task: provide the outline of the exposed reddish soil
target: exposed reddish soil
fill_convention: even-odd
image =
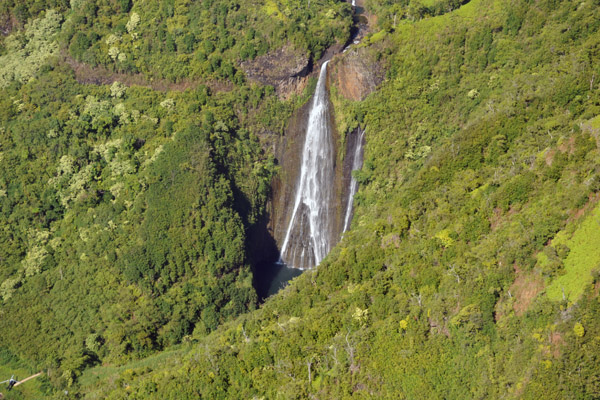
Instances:
[[[544,159],[547,166],[551,166],[553,161],[554,156],[556,152],[556,150],[550,149],[546,152]]]
[[[574,154],[576,148],[575,143],[575,138],[576,137],[572,136],[568,139],[568,141],[562,143],[558,148],[563,153],[567,152],[570,154]]]
[[[542,277],[540,274],[533,271],[524,271],[516,264],[514,268],[516,276],[514,283],[510,286],[510,291],[515,299],[513,306],[516,315],[519,316],[523,314],[529,307],[533,300],[544,287],[544,282]]]
[[[449,338],[450,336],[450,332],[448,326],[447,320],[448,319],[444,318],[443,323],[440,323],[435,320],[428,318],[428,320],[430,327],[430,332],[433,334],[442,334]]]
[[[571,214],[567,220],[567,224],[582,217],[589,211],[594,208],[600,198],[600,193],[597,193],[588,195],[588,201],[582,208],[572,211]]]
[[[557,150],[563,153],[567,152],[572,155],[576,149],[576,140],[574,136],[571,136],[567,141],[560,144],[557,149],[547,149],[544,159],[547,166],[551,166],[553,162],[554,157],[556,154]]]
[[[501,222],[508,219],[517,212],[514,208],[510,207],[507,213],[503,216],[502,209],[497,207],[493,210],[494,214],[490,219],[490,228],[493,232],[497,229]]]
[[[559,358],[560,354],[560,349],[564,343],[561,333],[557,332],[553,332],[550,336],[550,340],[552,345],[552,353],[555,358]]]
[[[109,85],[116,81],[128,86],[137,86],[148,87],[160,91],[184,91],[188,89],[193,89],[203,84],[211,88],[212,92],[227,91],[233,89],[233,84],[229,82],[208,81],[194,80],[185,80],[178,82],[173,82],[162,79],[149,79],[141,74],[136,74],[120,73],[111,71],[102,66],[93,67],[89,65],[75,60],[69,56],[63,54],[63,62],[70,66],[74,71],[76,80],[82,84]]]

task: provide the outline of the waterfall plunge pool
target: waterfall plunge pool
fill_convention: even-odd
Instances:
[[[256,269],[261,272],[255,277],[255,286],[260,302],[262,302],[267,298],[275,294],[284,287],[286,286],[287,282],[303,273],[304,271],[297,268],[290,267],[278,261],[276,262],[264,263]]]

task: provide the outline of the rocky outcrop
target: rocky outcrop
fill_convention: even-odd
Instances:
[[[12,31],[12,30],[16,28],[18,24],[16,20],[13,15],[12,15],[8,12],[4,13],[0,13],[0,35],[4,36],[8,36]]]
[[[331,83],[337,88],[340,95],[349,100],[358,101],[362,100],[369,94],[374,91],[384,78],[384,71],[375,59],[374,52],[369,48],[363,46],[358,48],[351,48],[342,54],[336,57],[332,60],[331,79]]]
[[[253,60],[242,62],[240,66],[249,80],[273,86],[280,97],[286,99],[292,95],[301,93],[305,86],[307,81],[307,76],[310,74],[312,65],[308,56],[294,49],[288,45],[258,57]]]
[[[293,206],[295,194],[296,185],[299,179],[301,160],[309,112],[312,102],[309,100],[306,104],[296,111],[289,121],[285,134],[275,146],[275,154],[281,168],[279,173],[274,179],[272,183],[272,198],[268,206],[271,219],[269,222],[269,231],[276,242],[279,250],[282,246],[290,216],[290,210]]]

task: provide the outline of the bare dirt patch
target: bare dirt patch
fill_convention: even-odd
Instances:
[[[568,152],[571,155],[575,153],[576,147],[576,140],[574,136],[572,136],[566,141],[560,144],[557,149],[550,149],[546,150],[544,157],[545,162],[547,166],[551,166],[557,151],[564,153]]]
[[[516,277],[510,288],[510,292],[514,298],[513,308],[516,315],[520,316],[527,310],[537,294],[543,290],[544,286],[544,282],[542,276],[538,273],[534,271],[523,271],[517,264],[514,267]]]
[[[158,91],[184,91],[188,89],[194,89],[202,84],[208,86],[213,92],[228,91],[232,90],[233,86],[230,82],[207,81],[193,80],[183,80],[179,82],[173,82],[163,79],[149,79],[145,76],[141,74],[134,74],[122,73],[111,71],[102,66],[92,66],[75,60],[67,55],[63,54],[63,62],[71,67],[75,74],[76,80],[82,84],[109,85],[117,81],[127,86],[135,86],[148,87]]]
[[[553,161],[554,156],[556,152],[555,150],[547,150],[544,158],[547,166],[551,166]]]
[[[551,353],[553,357],[558,358],[560,357],[560,349],[564,343],[564,341],[560,332],[552,332],[551,334],[550,332]]]
[[[576,148],[575,144],[575,140],[576,141],[574,136],[571,136],[567,141],[562,143],[558,148],[562,153],[568,152],[570,154],[574,154]]]
[[[595,208],[595,206],[600,199],[600,193],[593,194],[589,194],[587,203],[582,207],[580,209],[576,209],[572,211],[570,211],[570,215],[566,222],[567,224],[579,219]]]
[[[493,215],[489,220],[490,224],[490,228],[493,232],[494,231],[498,228],[500,224],[506,220],[507,220],[513,215],[516,213],[516,210],[511,206],[504,216],[502,210],[503,209],[496,207],[493,211]]]

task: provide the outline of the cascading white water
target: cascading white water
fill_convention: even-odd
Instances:
[[[343,230],[342,232],[345,232],[349,229],[352,215],[353,203],[353,198],[357,191],[358,187],[358,183],[354,177],[352,176],[349,190]],[[361,169],[362,165],[362,145],[365,131],[361,129],[360,134],[357,144],[356,144],[352,162],[352,171]]]
[[[333,225],[331,207],[334,203],[334,149],[333,140],[329,123],[329,102],[326,84],[328,62],[324,62],[321,68],[309,116],[301,164],[300,176],[296,191],[296,195],[291,216],[283,244],[281,248],[281,261],[296,268],[305,269],[318,265],[331,249],[331,229]]]

